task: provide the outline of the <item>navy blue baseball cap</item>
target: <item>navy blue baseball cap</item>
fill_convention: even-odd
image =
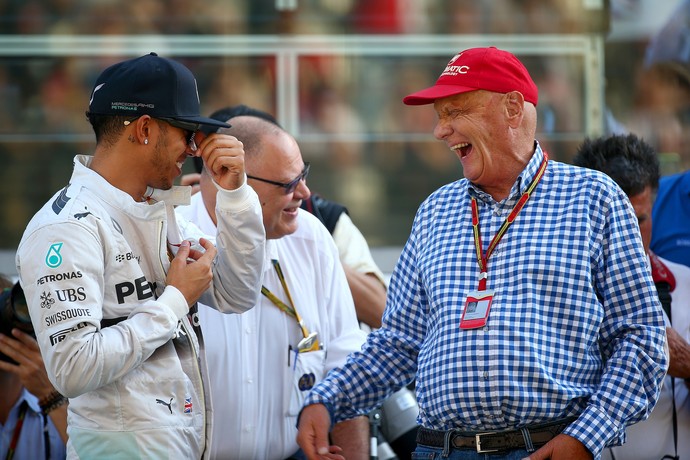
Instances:
[[[207,125],[227,128],[231,126],[227,123],[200,115],[200,103],[196,81],[191,71],[179,62],[159,56],[154,52],[134,59],[119,62],[105,69],[98,78],[91,93],[89,104],[89,113],[104,115],[134,116],[149,115],[154,118],[170,119],[189,124]]]

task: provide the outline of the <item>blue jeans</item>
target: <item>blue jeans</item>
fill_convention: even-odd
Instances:
[[[517,449],[498,454],[482,454],[478,453],[474,450],[468,449],[451,449],[448,457],[442,457],[443,449],[418,445],[412,455],[411,460],[520,460],[529,456],[529,453],[523,449]]]
[[[285,460],[306,460],[306,456],[305,455],[301,449],[299,449],[287,459]]]

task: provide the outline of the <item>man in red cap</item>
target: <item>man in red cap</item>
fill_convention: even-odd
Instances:
[[[404,97],[407,105],[433,104],[439,118],[433,133],[460,159],[465,177],[433,192],[419,208],[410,235],[392,277],[382,327],[369,335],[361,352],[351,355],[345,367],[334,370],[312,390],[300,415],[298,441],[308,458],[339,458],[337,446],[329,446],[327,433],[331,424],[368,411],[395,390],[415,379],[420,411],[416,453],[425,458],[472,459],[533,459],[599,459],[603,447],[624,442],[626,425],[646,418],[656,402],[668,364],[663,317],[632,208],[624,192],[606,175],[550,160],[536,140],[538,90],[525,67],[513,54],[491,47],[470,49],[453,56],[434,86]]]

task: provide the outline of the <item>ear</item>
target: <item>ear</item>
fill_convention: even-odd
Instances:
[[[151,141],[148,139],[152,137],[152,126],[156,122],[148,115],[143,115],[135,120],[134,125],[134,132],[133,134],[138,142],[142,145],[148,144]]]
[[[513,92],[505,93],[504,102],[505,111],[508,122],[511,127],[516,128],[521,124],[524,113],[524,96],[518,91],[511,91]]]

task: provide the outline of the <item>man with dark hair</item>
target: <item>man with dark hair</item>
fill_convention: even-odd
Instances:
[[[670,352],[670,363],[667,377],[658,403],[648,420],[626,428],[627,442],[604,454],[604,458],[618,458],[622,460],[642,460],[666,458],[690,458],[690,438],[680,434],[690,432],[690,394],[682,379],[690,379],[690,346],[687,341],[690,337],[690,268],[659,257],[649,249],[652,230],[652,206],[660,177],[658,157],[653,148],[634,134],[584,140],[573,160],[573,164],[607,173],[620,186],[629,198],[638,220],[643,244],[649,258],[653,276],[661,302],[666,314],[666,329]]]
[[[70,183],[39,211],[28,224],[17,251],[16,264],[34,328],[50,379],[59,392],[69,398],[68,458],[175,458],[198,459],[207,454],[210,410],[198,357],[201,345],[196,308],[197,299],[224,312],[242,313],[254,306],[260,292],[265,240],[257,194],[247,185],[242,144],[226,134],[198,134],[201,126],[224,127],[228,125],[200,115],[196,81],[191,71],[180,63],[151,54],[113,64],[100,74],[91,93],[87,115],[97,139],[93,156],[77,155]],[[172,186],[186,158],[200,155],[217,190],[218,229],[214,240],[192,224],[175,218],[174,206],[189,202],[190,188]]]

